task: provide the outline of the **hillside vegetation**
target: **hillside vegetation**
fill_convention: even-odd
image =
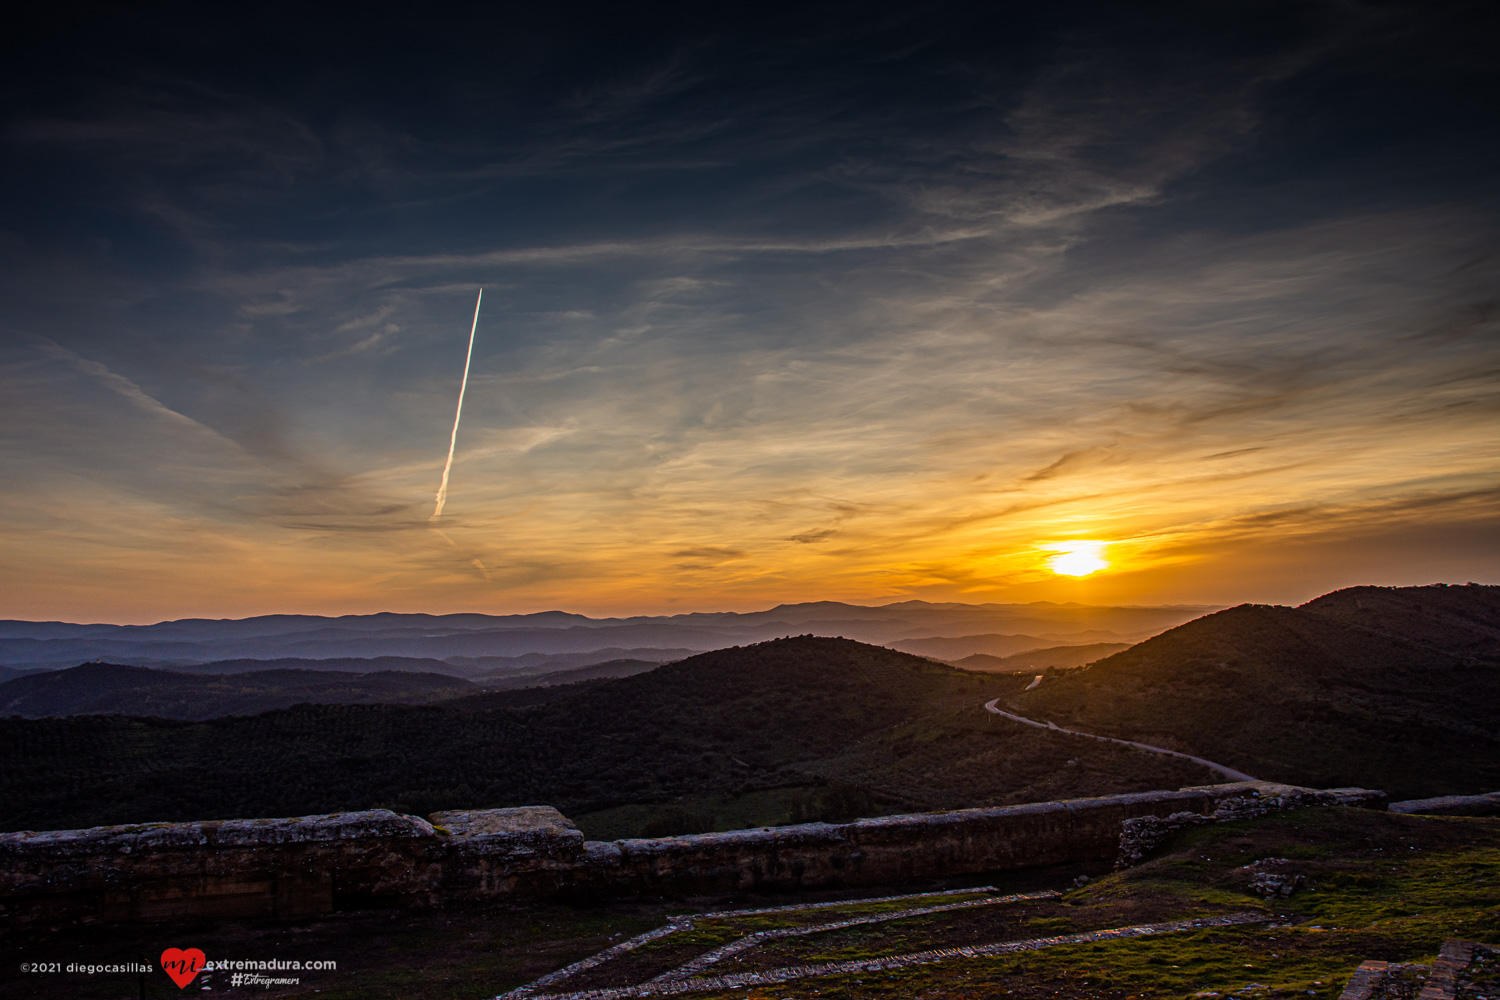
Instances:
[[[480,682],[487,690],[502,690],[526,687],[549,687],[601,679],[627,677],[653,670],[660,666],[662,661],[631,658],[619,658],[582,666],[544,672],[513,670],[481,678]]]
[[[971,674],[925,659],[848,640],[799,637],[712,652],[622,679],[472,696],[439,706],[305,705],[255,716],[191,722],[97,716],[0,722],[0,787],[6,829],[50,829],[123,822],[293,815],[384,806],[421,815],[439,809],[551,804],[578,820],[596,837],[671,832],[1172,787],[1212,780],[1208,771],[1188,763],[1009,723],[981,711],[980,704],[1015,687],[1016,679]]]
[[[1082,645],[1039,648],[1002,657],[978,653],[953,661],[954,665],[969,670],[1001,673],[1043,669],[1054,667],[1066,668],[1084,665],[1128,648],[1127,643],[1092,643]]]
[[[473,682],[442,672],[391,670],[339,671],[326,668],[281,668],[236,672],[208,672],[198,668],[171,670],[95,662],[63,670],[34,672],[0,682],[0,716],[14,715],[26,718],[63,717],[77,715],[124,715],[198,721],[233,715],[250,715],[300,704],[425,704],[456,699],[490,690],[553,686],[612,677],[624,677],[655,669],[660,662],[635,659],[616,659],[590,665],[550,671],[515,669]]]
[[[1399,798],[1500,789],[1500,587],[1470,585],[1465,587],[1357,588],[1331,593],[1298,608],[1246,605],[1202,617],[1079,670],[1051,673],[1038,688],[1005,699],[1014,712],[1106,735],[1121,736],[1191,752],[1261,777],[1323,787],[1352,784],[1383,788]]]
[[[32,718],[111,714],[195,720],[232,715],[250,715],[304,703],[352,704],[358,703],[423,704],[462,696],[480,690],[469,682],[445,674],[384,671],[365,673],[279,669],[227,675],[200,675],[106,663],[91,663],[68,669],[31,673],[0,684],[0,714]]]

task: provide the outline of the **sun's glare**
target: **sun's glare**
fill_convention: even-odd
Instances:
[[[1107,543],[1093,540],[1079,540],[1049,544],[1044,547],[1057,553],[1047,560],[1048,567],[1056,574],[1078,577],[1086,576],[1108,567],[1110,563],[1102,557]]]

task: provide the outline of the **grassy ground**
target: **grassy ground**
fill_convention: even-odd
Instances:
[[[1153,860],[1126,872],[1102,875],[1079,890],[1070,885],[1079,868],[997,876],[991,882],[1004,893],[1049,887],[1067,890],[1062,900],[982,907],[789,939],[746,952],[736,971],[815,959],[849,959],[987,939],[1002,940],[1229,911],[1260,910],[1268,923],[1063,947],[986,959],[962,959],[890,972],[801,980],[771,986],[686,996],[841,1000],[971,998],[1335,997],[1360,960],[1431,961],[1443,939],[1451,935],[1500,945],[1500,820],[1426,818],[1339,809],[1312,810],[1181,832]],[[354,1000],[480,1000],[662,924],[667,914],[712,908],[783,905],[829,897],[803,896],[620,903],[593,907],[477,908],[349,914],[292,926],[238,925],[58,930],[6,937],[0,997],[138,997],[135,976],[17,973],[21,961],[123,961],[171,946],[204,948],[213,957],[335,959],[337,972],[304,973],[296,988],[227,989],[223,979],[212,983],[215,994]],[[753,930],[829,921],[894,905],[852,905],[836,909],[702,921],[691,936],[662,939],[644,975],[676,962]],[[1255,872],[1301,875],[1308,886],[1289,898],[1261,899],[1248,888]],[[148,998],[183,995],[158,972],[148,979]],[[866,892],[922,891],[940,887],[924,884]]]

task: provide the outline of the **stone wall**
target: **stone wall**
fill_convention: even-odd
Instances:
[[[905,880],[1115,858],[1126,820],[1186,813],[1223,816],[1292,805],[1385,805],[1382,793],[1359,790],[1313,791],[1259,781],[1126,795],[865,819],[843,824],[820,823],[656,839],[589,843],[570,821],[550,807],[436,813],[428,821],[383,810],[288,819],[156,824],[0,835],[0,926],[12,921],[144,921],[182,918],[297,917],[369,905],[433,905],[446,900],[595,898],[887,884]]]
[[[382,810],[309,817],[193,823],[164,823],[0,835],[0,917],[115,921],[162,920],[193,916],[293,918],[395,897],[423,898],[441,878],[447,858],[442,839],[427,821]]]
[[[1471,816],[1500,816],[1500,791],[1476,795],[1453,795],[1389,803],[1390,811],[1409,814]]]

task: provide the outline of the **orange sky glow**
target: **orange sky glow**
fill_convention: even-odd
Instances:
[[[625,7],[598,37],[539,8],[536,24],[496,7],[482,31],[435,10],[324,24],[293,45],[273,17],[243,26],[242,58],[207,59],[188,22],[109,14],[16,44],[0,132],[7,192],[0,206],[0,618],[116,622],[297,613],[573,611],[593,615],[759,610],[785,602],[1298,603],[1344,585],[1500,582],[1500,216],[1491,34],[1413,6],[1362,4],[1268,11],[1247,31],[1240,9],[968,5],[941,12],[896,3],[862,20],[830,7],[735,19],[711,5],[650,29]],[[461,426],[452,423],[473,330]],[[442,517],[431,518],[452,442]]]

